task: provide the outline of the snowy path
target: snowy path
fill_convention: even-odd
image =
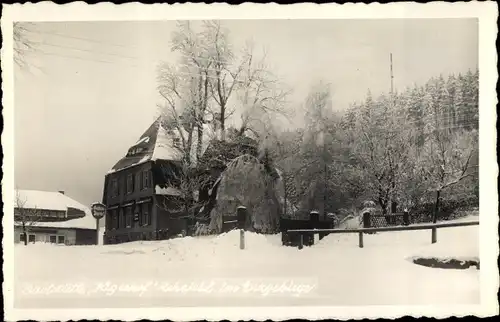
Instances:
[[[153,242],[137,242],[119,245],[69,247],[46,245],[15,246],[15,305],[19,307],[112,307],[258,305],[386,305],[473,304],[479,303],[479,272],[474,268],[463,270],[442,269],[423,267],[410,262],[413,256],[434,257],[479,258],[478,226],[438,229],[438,244],[430,244],[430,231],[389,232],[365,236],[365,249],[358,248],[356,234],[330,235],[314,246],[301,249],[281,246],[280,235],[268,236],[247,234],[247,249],[242,251],[238,249],[239,235],[236,231],[216,237],[186,238]],[[265,289],[257,289],[258,285],[280,285],[292,281],[286,292],[263,295]],[[177,287],[197,285],[189,291],[181,292]],[[65,283],[72,284],[72,288],[61,288]],[[470,217],[466,220],[478,220],[478,217]],[[113,285],[123,287],[113,290]]]

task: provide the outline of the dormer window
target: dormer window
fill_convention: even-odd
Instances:
[[[174,137],[173,140],[173,146],[176,148],[180,148],[181,146],[181,142],[180,138],[176,137]]]
[[[132,156],[143,152],[144,150],[144,148],[142,147],[133,147],[135,148],[131,148],[128,153],[128,156]]]

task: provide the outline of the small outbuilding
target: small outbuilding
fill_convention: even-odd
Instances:
[[[89,208],[75,200],[67,196],[63,191],[53,192],[49,191],[27,190],[17,190],[14,197],[14,239],[15,243],[24,243],[26,238],[28,243],[39,243],[44,242],[65,245],[93,245],[98,244],[96,226],[96,222],[91,213]],[[26,235],[24,233],[23,226],[25,227]]]

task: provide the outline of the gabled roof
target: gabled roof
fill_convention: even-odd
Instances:
[[[180,140],[180,135],[178,130],[169,128],[167,124],[163,121],[163,117],[159,116],[156,120],[140,137],[139,140],[130,147],[126,155],[116,163],[108,173],[111,173],[140,164],[150,161],[162,160],[171,161],[181,161],[183,156],[182,145],[180,141],[178,146],[174,146],[174,139],[177,138]],[[202,153],[204,152],[213,134],[209,126],[205,124],[203,134],[203,140]],[[191,150],[191,159],[195,160],[197,137],[195,128],[193,135]],[[187,133],[183,133],[186,138]]]
[[[175,134],[171,131],[167,131],[162,124],[162,118],[158,117],[155,121],[140,137],[137,142],[132,145],[128,150],[126,155],[116,163],[108,173],[112,173],[126,168],[150,161],[154,161],[158,159],[167,160],[181,160],[182,156],[181,150],[174,146],[174,142]]]
[[[14,196],[14,208],[18,207],[18,204],[27,209],[49,210],[56,211],[67,211],[69,208],[76,209],[82,212],[82,217],[73,219],[58,221],[38,221],[29,225],[35,227],[60,228],[95,229],[96,227],[96,221],[88,207],[71,198],[63,193],[50,191],[28,190],[17,190]],[[101,226],[104,226],[104,220],[101,218]]]
[[[90,209],[86,206],[82,204],[62,193],[49,191],[29,190],[17,190],[14,196],[14,207],[16,208],[18,204],[22,204],[22,207],[28,209],[50,210],[59,211],[66,211],[70,208],[80,210],[86,214],[91,215]]]

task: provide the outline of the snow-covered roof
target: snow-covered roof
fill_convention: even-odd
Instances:
[[[14,196],[14,207],[22,204],[23,208],[44,210],[67,211],[69,207],[80,210],[86,215],[83,217],[64,221],[38,222],[31,224],[35,227],[60,228],[96,229],[96,222],[90,211],[89,207],[84,205],[64,194],[59,192],[32,190],[17,190]]]
[[[108,174],[150,161],[163,160],[167,160],[178,161],[182,159],[183,151],[174,145],[174,139],[177,137],[180,141],[181,135],[177,129],[166,130],[163,123],[162,117],[159,117],[141,136],[136,143],[129,148],[127,154],[115,164]],[[204,153],[213,134],[209,125],[204,125],[202,151]],[[195,160],[197,141],[196,129],[194,130],[191,151],[191,160]],[[188,133],[183,133],[186,138]],[[181,147],[183,142],[179,141]]]
[[[180,196],[182,195],[182,191],[174,187],[170,187],[162,188],[158,185],[156,185],[155,188],[155,194],[160,195]]]
[[[151,160],[173,160],[177,161],[182,159],[182,151],[178,147],[174,146],[174,142],[175,134],[171,133],[170,135],[162,126],[159,126],[157,132],[154,148],[151,156]]]
[[[18,203],[21,204],[23,208],[60,211],[66,211],[70,208],[78,209],[84,212],[88,215],[91,215],[90,209],[86,206],[62,193],[49,191],[29,190],[17,190],[14,196],[14,207],[17,207]]]
[[[74,219],[64,221],[42,222],[36,222],[30,225],[33,227],[56,228],[64,228],[87,229],[96,229],[96,220],[92,215],[86,214],[85,217]],[[100,221],[100,228],[103,228],[103,218]]]

